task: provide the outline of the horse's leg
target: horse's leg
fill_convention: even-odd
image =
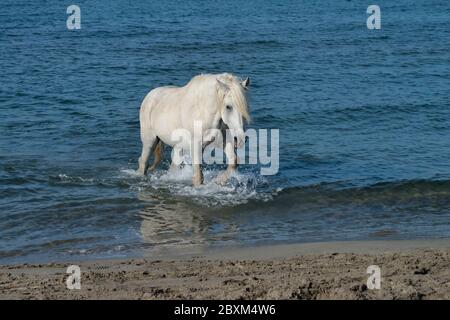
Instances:
[[[227,142],[225,145],[224,150],[226,157],[227,157],[228,165],[227,169],[223,172],[217,177],[217,181],[219,184],[223,184],[228,180],[230,176],[236,169],[238,165],[238,158],[235,152],[235,150],[234,143]]]
[[[163,143],[160,139],[156,146],[154,152],[154,161],[152,165],[149,170],[152,171],[154,171],[162,160],[163,151],[164,147],[163,148]]]
[[[200,145],[198,149],[194,147],[192,151],[191,156],[193,165],[193,176],[192,181],[194,186],[198,186],[204,183],[204,179],[201,166],[202,160],[202,156],[204,148],[204,145]]]
[[[169,170],[174,170],[179,169],[183,159],[182,155],[183,149],[181,146],[176,145],[174,146],[173,146],[171,166]]]
[[[202,171],[201,166],[199,163],[198,165],[194,164],[193,167],[193,184],[196,186],[203,184],[204,180],[203,174]],[[211,137],[209,141],[203,142],[202,147],[202,155],[203,155],[205,148],[209,145],[215,141],[215,137]]]
[[[148,161],[150,156],[153,152],[157,145],[159,141],[158,137],[154,136],[148,137],[149,136],[144,138],[143,136],[142,142],[143,146],[142,147],[142,151],[141,155],[139,159],[139,167],[138,171],[143,175],[146,175],[148,167]]]
[[[201,166],[200,164],[193,164],[193,176],[192,181],[194,186],[199,186],[199,185],[203,184],[204,179],[202,171]]]

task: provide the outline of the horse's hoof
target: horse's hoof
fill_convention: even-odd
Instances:
[[[203,184],[203,177],[201,176],[194,176],[192,180],[193,185],[196,187],[197,187]]]
[[[147,173],[146,170],[138,169],[137,171],[140,175],[145,176],[146,176]]]
[[[193,186],[196,187],[198,187],[202,185],[204,183],[201,181],[194,180],[193,182]]]
[[[220,185],[225,185],[229,178],[229,176],[228,172],[222,172],[222,173],[218,175],[216,179],[216,183]]]

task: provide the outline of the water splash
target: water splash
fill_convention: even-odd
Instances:
[[[157,192],[168,193],[200,205],[209,207],[218,206],[232,206],[246,203],[251,199],[266,201],[271,200],[274,194],[267,189],[267,179],[255,172],[251,171],[238,171],[232,174],[229,180],[224,184],[217,183],[217,177],[222,171],[216,168],[208,169],[203,170],[204,178],[204,184],[194,187],[191,180],[192,176],[192,166],[186,165],[179,169],[159,170],[152,172],[146,177],[142,177],[135,170],[125,169],[121,170],[121,174],[133,178],[140,178],[133,187],[139,192]]]

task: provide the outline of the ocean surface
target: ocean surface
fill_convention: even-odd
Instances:
[[[0,263],[120,257],[147,255],[174,248],[185,252],[200,247],[245,246],[281,243],[342,240],[444,238],[450,235],[450,2],[429,0],[413,1],[376,1],[381,9],[381,30],[367,30],[366,23],[368,2],[361,1],[74,1],[81,7],[81,30],[68,30],[66,9],[72,1],[22,1],[2,0],[0,21]],[[224,186],[215,185],[214,179],[223,168],[214,165],[205,169],[205,186],[193,189],[188,174],[168,175],[170,149],[166,148],[165,161],[155,174],[143,178],[136,174],[137,160],[140,154],[139,109],[142,99],[152,88],[164,85],[183,85],[198,73],[230,72],[251,78],[250,103],[253,128],[280,128],[280,170],[276,176],[260,176],[260,166],[242,165],[237,176]]]

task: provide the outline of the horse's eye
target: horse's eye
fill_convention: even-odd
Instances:
[[[229,112],[230,111],[232,110],[232,106],[228,105],[227,104],[226,108]]]

